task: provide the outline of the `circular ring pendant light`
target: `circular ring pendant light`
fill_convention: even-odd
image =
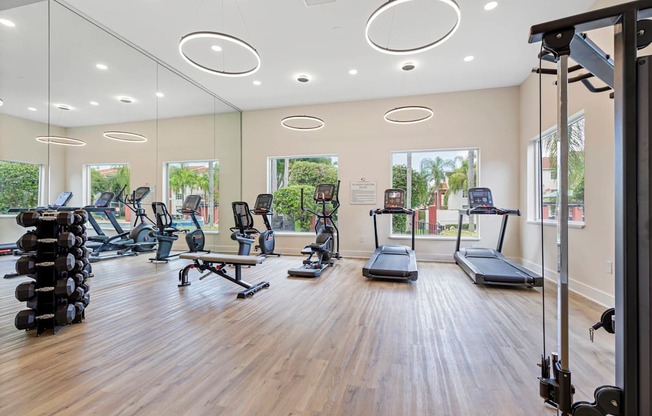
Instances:
[[[370,46],[378,51],[388,54],[397,55],[407,55],[424,52],[442,44],[454,34],[460,25],[461,17],[461,12],[458,4],[453,0],[431,0],[441,2],[451,7],[454,11],[456,15],[456,21],[452,28],[442,37],[424,45],[413,48],[403,49],[393,49],[388,46],[384,46],[377,43],[372,40],[369,34],[370,28],[374,21],[383,13],[401,4],[411,2],[416,0],[390,0],[374,11],[367,21],[365,29],[365,37]]]
[[[252,46],[240,39],[223,33],[203,31],[186,34],[181,38],[178,49],[180,54],[185,61],[196,68],[209,73],[222,76],[231,77],[241,77],[250,75],[258,71],[261,64],[261,60],[259,54]],[[192,59],[184,52],[184,45],[191,41],[199,39],[216,39],[232,43],[244,49],[253,55],[257,62],[255,67],[244,71],[223,71],[203,65]]]
[[[321,129],[325,126],[325,122],[321,119],[313,116],[301,115],[294,115],[286,117],[281,120],[281,125],[286,128],[291,130],[302,131],[312,131]],[[306,121],[313,122],[316,124],[313,126],[304,126],[297,124],[293,124],[293,122],[297,122]]]
[[[105,131],[103,134],[104,137],[113,140],[122,142],[135,143],[141,143],[147,141],[147,137],[143,135],[136,133],[124,131]]]
[[[35,140],[41,143],[76,147],[81,146],[85,146],[86,144],[84,141],[79,139],[61,136],[37,136]]]
[[[428,107],[422,106],[404,106],[395,108],[386,112],[384,116],[385,121],[394,124],[414,124],[426,121],[432,117],[434,113],[433,110]],[[404,119],[392,118],[392,116],[405,111],[416,111],[426,113],[423,117],[412,118],[403,120]]]

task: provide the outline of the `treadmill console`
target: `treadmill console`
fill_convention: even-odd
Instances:
[[[259,213],[265,213],[270,212],[272,208],[273,196],[272,194],[261,194],[257,196],[254,206],[254,212]]]
[[[316,202],[328,202],[333,200],[334,191],[336,186],[332,184],[318,184],[315,190],[314,197],[313,197]]]
[[[494,207],[491,190],[488,188],[471,188],[468,190],[469,200],[469,208],[471,209],[479,207]]]
[[[94,204],[94,207],[99,208],[104,208],[109,207],[109,206],[112,201],[114,197],[114,193],[112,192],[103,192],[97,199]]]
[[[398,209],[402,210],[405,206],[405,191],[402,189],[386,189],[384,197],[384,206],[385,210],[394,210]]]
[[[72,192],[62,192],[50,207],[55,209],[61,207],[66,206],[68,202],[69,202],[73,195]]]
[[[201,195],[188,195],[185,199],[181,208],[178,212],[185,213],[196,212],[198,209],[201,202]],[[149,187],[148,192],[149,194]]]

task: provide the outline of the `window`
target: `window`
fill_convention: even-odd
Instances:
[[[529,176],[533,179],[534,186],[530,187],[532,194],[529,199],[533,208],[529,212],[529,217],[537,220],[541,219],[541,207],[543,212],[543,220],[556,220],[556,210],[558,186],[557,175],[557,132],[555,127],[542,134],[542,158],[539,158],[539,139],[533,140],[531,145],[532,149],[529,153],[532,158],[530,165],[534,170]],[[585,121],[583,113],[572,118],[569,124],[569,168],[568,187],[569,221],[583,223],[585,218],[584,193],[585,159],[584,147],[585,137]],[[541,197],[539,190],[540,183],[543,191],[543,201]]]
[[[42,168],[40,164],[25,163],[21,162],[5,161],[0,160],[0,214],[8,214],[8,208],[18,208],[35,207],[39,205],[39,199],[41,180],[41,174]]]
[[[189,217],[177,212],[182,206],[185,198],[189,195],[201,195],[200,215],[196,216],[204,231],[219,231],[219,209],[218,205],[219,195],[219,162],[215,160],[201,161],[169,162],[165,164],[165,176],[166,184],[165,203],[170,213],[174,218],[176,227],[194,229],[193,221]]]
[[[459,150],[441,150],[410,152],[392,152],[392,187],[406,190],[406,204],[408,208],[416,209],[418,222],[416,229],[417,235],[432,236],[457,236],[459,209],[468,207],[467,188],[478,186],[478,173],[479,153],[478,149],[461,149]],[[403,235],[411,233],[410,217],[393,214],[392,223],[392,235]],[[476,216],[465,217],[462,227],[462,236],[471,237],[478,237]]]
[[[86,170],[88,189],[87,193],[88,197],[87,204],[92,205],[103,192],[113,192],[115,196],[111,204],[115,209],[115,216],[121,224],[128,228],[131,219],[129,210],[116,200],[120,191],[126,186],[125,193],[122,197],[129,194],[130,174],[130,168],[128,164],[103,164],[99,165],[86,165]],[[92,213],[99,222],[108,222],[104,214],[100,213]],[[104,223],[101,227],[104,228]]]
[[[305,205],[313,210],[317,209],[312,199],[315,186],[322,183],[336,184],[338,179],[338,156],[327,155],[325,156],[281,157],[269,158],[269,182],[268,189],[274,196],[274,213],[272,217],[272,226],[275,231],[306,232],[312,231],[315,223],[314,217],[302,211],[300,204],[300,194],[302,187],[304,191],[304,199]]]

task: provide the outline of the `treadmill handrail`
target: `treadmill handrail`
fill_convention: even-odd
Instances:
[[[520,216],[520,210],[518,209],[500,208],[491,206],[480,206],[473,208],[459,209],[458,211],[460,215],[468,215],[466,216],[475,215],[513,215]]]
[[[411,224],[411,249],[415,251],[415,237],[416,231],[415,227],[416,219],[416,210],[404,208],[395,208],[389,209],[385,208],[371,209],[369,215],[373,217],[374,223],[374,230],[375,242],[376,250],[379,246],[378,241],[378,237],[376,216],[384,214],[398,214],[411,215],[412,219]]]

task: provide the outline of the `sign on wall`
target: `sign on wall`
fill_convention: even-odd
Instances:
[[[351,204],[366,205],[376,205],[376,182],[360,181],[351,181],[351,196],[350,198]]]

